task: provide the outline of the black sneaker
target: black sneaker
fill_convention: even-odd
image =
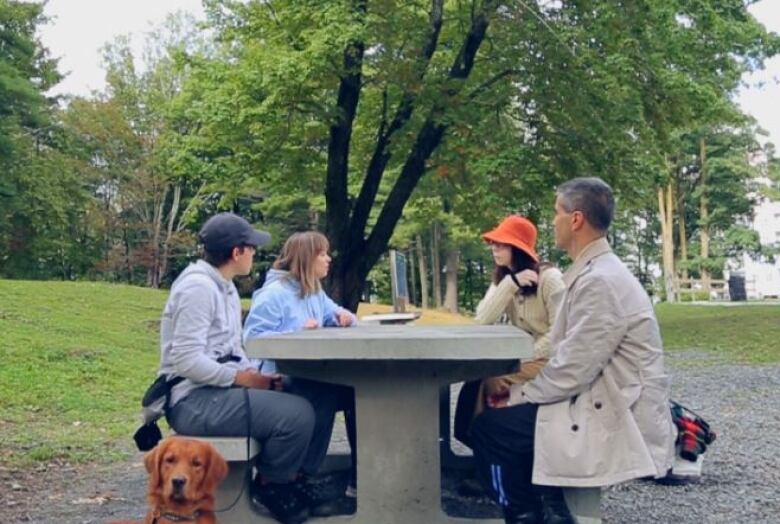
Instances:
[[[333,499],[329,500],[317,505],[311,507],[310,511],[310,515],[314,517],[326,517],[346,515],[351,515],[356,513],[357,509],[357,499],[343,495]]]
[[[324,482],[315,483],[307,477],[301,475],[293,484],[296,495],[300,498],[311,508],[327,502],[337,497],[337,493]]]
[[[258,482],[253,482],[252,487],[252,502],[256,505],[261,505],[269,511],[277,520],[283,524],[300,524],[306,521],[309,516],[309,506],[296,492],[292,483],[270,483],[263,485]]]

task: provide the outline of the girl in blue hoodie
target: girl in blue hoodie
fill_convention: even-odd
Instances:
[[[326,237],[317,231],[297,232],[287,239],[280,255],[267,275],[263,286],[253,294],[251,307],[244,324],[243,337],[245,343],[252,339],[309,329],[355,326],[357,321],[353,313],[337,305],[323,290],[321,282],[327,275],[330,268],[329,243]],[[348,436],[352,450],[353,473],[347,493],[354,496],[355,467],[354,393],[351,387],[328,384],[299,378],[285,377],[283,390],[306,397],[315,408],[316,420],[314,434],[310,447],[315,446],[322,453],[312,454],[324,458],[330,441],[335,411],[344,409]],[[260,367],[262,373],[276,373],[276,366],[273,360],[263,360]],[[304,471],[315,469],[319,464],[312,464],[304,467]]]
[[[329,244],[327,238],[317,231],[294,233],[285,243],[281,254],[267,275],[263,286],[253,294],[251,308],[244,325],[243,341],[274,335],[324,327],[348,327],[357,324],[355,315],[334,303],[322,288],[321,280],[327,276],[330,267]],[[265,360],[262,364],[262,371],[268,373],[276,372],[274,361]]]

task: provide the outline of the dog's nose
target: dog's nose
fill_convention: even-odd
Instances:
[[[176,477],[172,478],[172,485],[174,489],[174,491],[181,491],[184,487],[186,483],[186,478],[180,477]]]

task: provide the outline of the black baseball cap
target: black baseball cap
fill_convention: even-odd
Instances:
[[[209,218],[200,230],[198,237],[206,250],[211,251],[222,251],[245,245],[256,246],[262,246],[271,241],[271,235],[267,232],[254,229],[247,220],[233,213],[220,213]]]

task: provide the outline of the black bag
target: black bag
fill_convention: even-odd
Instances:
[[[173,387],[185,379],[182,377],[175,377],[169,380],[166,379],[165,375],[160,375],[147,389],[142,400],[142,407],[147,407],[151,405],[159,399],[163,397],[168,397]]]
[[[155,420],[142,426],[134,433],[133,438],[139,451],[148,451],[154,448],[162,438],[162,434]]]
[[[165,400],[163,409],[167,409],[168,399],[172,388],[185,379],[182,377],[177,377],[167,380],[165,375],[160,375],[147,389],[142,399],[141,403],[143,408],[148,408],[164,397]],[[157,424],[156,420],[150,420],[143,425],[134,433],[133,438],[139,451],[148,451],[155,447],[162,438],[162,433]]]

